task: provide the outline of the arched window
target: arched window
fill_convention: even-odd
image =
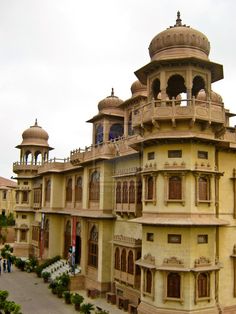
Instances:
[[[48,179],[45,184],[45,200],[46,202],[50,202],[51,192],[51,181],[52,180]]]
[[[208,278],[209,280],[208,274],[204,273],[200,273],[198,276],[197,280],[198,292],[198,297],[200,298],[209,297],[208,280],[209,282]]]
[[[150,293],[152,293],[152,274],[150,269],[147,269],[146,271],[146,275],[145,288],[145,292]]]
[[[132,179],[129,183],[129,203],[135,203],[135,184],[133,180]]]
[[[121,255],[121,271],[126,272],[126,251],[127,250],[123,249]]]
[[[122,195],[122,202],[124,203],[128,203],[128,185],[127,181],[125,181],[123,182]]]
[[[31,151],[26,151],[24,157],[24,163],[27,164],[32,164],[33,160],[32,154]]]
[[[128,120],[128,135],[130,136],[134,134],[134,131],[132,125],[132,112],[130,112]]]
[[[182,182],[181,177],[177,176],[171,176],[169,179],[169,199],[172,200],[181,200],[182,198]]]
[[[115,253],[115,269],[120,270],[120,252],[119,248],[116,248]]]
[[[199,200],[205,201],[209,200],[209,182],[207,178],[205,177],[199,177],[198,182],[199,196]]]
[[[100,193],[100,173],[98,171],[94,171],[91,175],[90,177],[89,196],[89,200],[92,201],[99,201]]]
[[[134,260],[133,251],[130,250],[128,254],[128,268],[127,272],[130,274],[133,274],[134,272]]]
[[[71,240],[72,234],[71,223],[69,219],[66,223],[64,234],[64,257],[67,258],[69,250],[71,246]]]
[[[96,126],[95,137],[95,143],[98,144],[102,143],[103,141],[103,126],[100,124]]]
[[[35,165],[40,164],[42,164],[42,153],[40,151],[36,151],[34,155],[34,161]]]
[[[49,219],[46,219],[44,227],[44,246],[45,248],[49,248]]]
[[[82,186],[82,178],[81,176],[76,179],[75,192],[75,201],[77,202],[81,202],[82,200],[82,191],[83,193]]]
[[[139,179],[137,185],[137,202],[139,205],[142,201],[142,181],[143,180]]]
[[[72,180],[70,177],[67,182],[66,191],[66,200],[67,202],[71,202],[72,200]]]
[[[93,226],[90,232],[90,236],[88,246],[88,265],[92,266],[96,268],[97,268],[98,264],[98,232],[96,226]]]
[[[168,85],[166,91],[169,98],[169,99],[176,98],[179,94],[184,93],[186,93],[186,88],[184,78],[180,75],[174,74],[176,75],[171,76],[168,81]]]
[[[181,279],[179,274],[177,273],[169,273],[167,277],[167,297],[172,298],[180,298],[180,287]]]
[[[158,95],[160,92],[160,81],[159,79],[155,79],[152,84],[152,94],[154,99],[156,100],[158,99]]]
[[[152,200],[153,198],[153,190],[154,186],[153,177],[151,176],[150,175],[147,179],[147,198],[148,200]]]
[[[116,203],[119,204],[121,203],[121,182],[119,182],[121,181],[117,182],[116,187]]]
[[[205,84],[204,79],[200,76],[195,76],[193,80],[192,95],[193,96],[197,97],[198,94],[200,90],[205,89]]]
[[[118,123],[114,124],[113,124],[110,129],[109,134],[109,140],[117,139],[118,138],[123,136],[124,130],[123,125]]]

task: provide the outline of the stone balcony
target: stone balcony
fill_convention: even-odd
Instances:
[[[22,162],[14,162],[13,165],[13,171],[14,173],[18,173],[23,171],[24,172],[37,172],[39,168],[41,165],[41,163],[34,164]]]
[[[210,123],[214,123],[225,124],[225,111],[224,107],[216,103],[209,101],[201,101],[194,98],[188,100],[184,100],[180,101],[175,99],[167,101],[163,101],[159,100],[150,102],[143,106],[137,107],[133,112],[133,119],[132,123],[133,127],[142,127],[146,124],[154,124],[159,122],[157,121],[169,120],[173,123],[177,120],[190,120],[193,122],[199,120]]]
[[[102,143],[101,144],[93,145],[84,149],[79,149],[71,151],[70,158],[71,164],[76,165],[86,163],[94,160],[98,160],[111,159],[117,156],[123,156],[134,153],[136,151],[129,146],[136,141],[138,136],[136,135],[135,135],[130,137],[124,138],[119,138],[115,140]]]
[[[38,174],[40,174],[48,172],[61,172],[67,170],[73,169],[73,167],[71,163],[69,158],[60,159],[56,158],[53,158],[43,163],[39,169],[38,170]]]

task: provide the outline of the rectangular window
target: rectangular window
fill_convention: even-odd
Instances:
[[[182,150],[168,150],[168,158],[181,158],[182,156]]]
[[[198,158],[201,159],[208,159],[208,152],[206,151],[198,151]]]
[[[27,215],[23,214],[22,217],[22,219],[27,219]]]
[[[197,240],[198,244],[201,244],[208,243],[208,235],[206,234],[201,234],[197,236]]]
[[[24,181],[23,183],[24,185],[28,185],[28,181]]]
[[[150,152],[147,154],[148,160],[154,160],[155,158],[155,152]]]
[[[168,234],[168,243],[173,243],[180,244],[181,242],[181,235],[179,234]]]
[[[154,234],[152,233],[147,233],[146,236],[146,240],[152,242],[154,241]]]

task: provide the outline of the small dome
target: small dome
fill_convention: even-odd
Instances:
[[[38,146],[44,146],[48,147],[48,141],[49,137],[48,134],[42,127],[38,126],[37,122],[37,118],[34,125],[24,131],[22,134],[23,142],[22,140],[21,146],[35,145]]]
[[[223,100],[221,96],[217,93],[211,90],[210,95],[210,99],[212,103],[220,105],[224,106],[223,105]],[[207,97],[206,93],[204,89],[202,89],[202,91],[201,89],[197,95],[196,99],[200,101],[206,101],[208,100]]]
[[[120,108],[119,107],[123,102],[123,100],[114,95],[114,90],[112,87],[112,91],[110,96],[108,96],[104,99],[99,102],[98,105],[99,112],[106,113],[116,113],[117,111],[120,112]]]
[[[132,97],[141,96],[139,95],[143,96],[147,96],[147,86],[142,84],[139,80],[136,80],[131,86]]]
[[[152,60],[159,60],[192,57],[208,60],[208,56],[210,51],[210,44],[206,36],[202,33],[188,26],[182,24],[182,20],[180,18],[180,14],[178,11],[177,16],[176,25],[172,26],[166,30],[156,35],[152,40],[149,47],[149,53]]]

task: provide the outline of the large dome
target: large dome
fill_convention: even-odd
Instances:
[[[112,87],[112,91],[110,96],[108,96],[104,99],[99,102],[98,105],[99,112],[111,114],[109,113],[120,113],[121,108],[120,110],[119,106],[124,102],[120,98],[114,95],[114,90]]]
[[[212,90],[210,92],[209,98],[210,97],[211,102],[216,105],[222,106],[224,105],[223,100],[220,94],[217,93]],[[202,91],[201,89],[197,95],[196,99],[199,101],[205,102],[205,104],[208,100],[206,93],[204,89],[202,89]]]
[[[188,26],[182,24],[182,20],[180,18],[180,14],[178,11],[177,15],[177,19],[175,25],[156,35],[152,40],[149,46],[149,53],[152,60],[159,60],[192,57],[208,60],[208,56],[210,51],[210,44],[207,37],[202,33]]]
[[[20,146],[27,146],[31,145],[38,146],[44,146],[48,147],[48,138],[49,138],[48,134],[42,127],[38,126],[37,119],[36,119],[34,125],[27,129],[22,133],[22,136],[23,140]]]

